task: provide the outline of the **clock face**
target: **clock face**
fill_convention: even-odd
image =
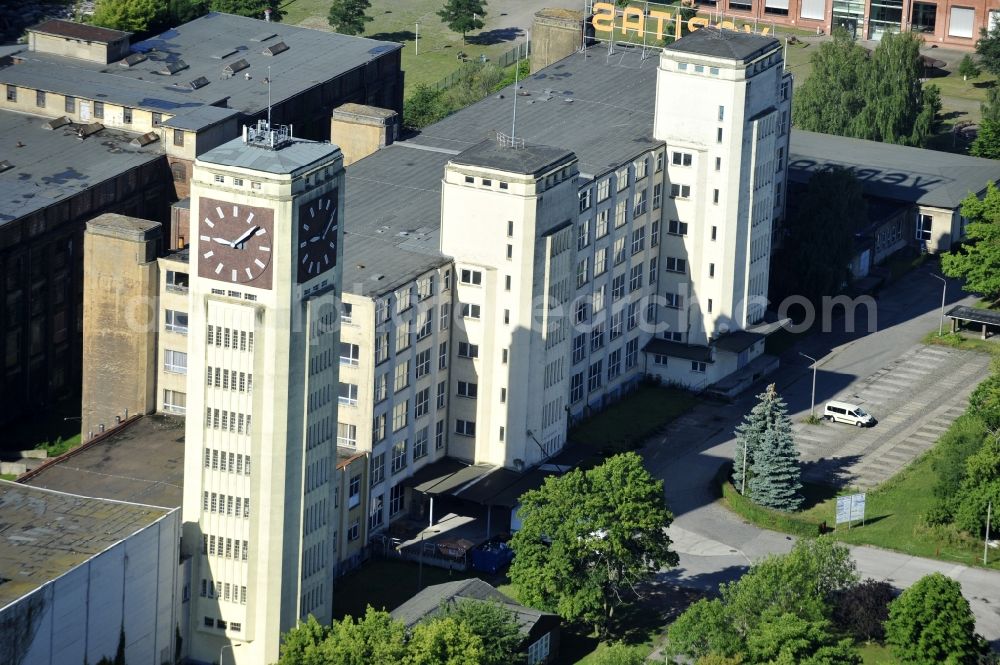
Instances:
[[[273,248],[273,211],[268,208],[230,203],[201,197],[198,214],[199,255],[197,259],[199,276],[233,284],[243,284],[264,289],[271,289],[271,268]]]
[[[317,198],[302,204],[299,208],[298,221],[298,252],[297,256],[298,274],[298,282],[303,283],[336,266],[337,258],[339,222],[338,217],[338,190],[335,189]]]

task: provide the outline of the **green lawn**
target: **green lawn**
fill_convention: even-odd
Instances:
[[[945,320],[945,334],[939,337],[937,330],[929,332],[922,341],[926,344],[940,345],[960,349],[971,350],[1000,356],[1000,339],[994,338],[983,340],[977,337],[967,337],[949,332],[949,321]],[[976,335],[975,330],[969,334]]]
[[[699,401],[696,396],[685,390],[652,386],[644,386],[616,404],[575,426],[570,433],[570,441],[603,451],[616,452],[628,450],[694,406]]]
[[[899,665],[899,661],[892,655],[888,647],[875,643],[859,645],[858,649],[858,653],[862,656],[864,665]]]
[[[0,474],[0,479],[9,481],[13,481],[17,479],[18,474]]]

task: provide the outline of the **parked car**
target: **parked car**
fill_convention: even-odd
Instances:
[[[859,406],[845,402],[835,401],[831,401],[826,404],[823,415],[825,420],[850,424],[860,427],[869,427],[875,425],[876,421],[874,417]]]

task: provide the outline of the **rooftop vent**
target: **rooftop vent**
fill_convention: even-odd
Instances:
[[[120,61],[119,63],[121,67],[129,68],[134,66],[146,60],[147,56],[143,53],[133,53]]]
[[[79,126],[77,130],[77,137],[82,140],[103,130],[104,128],[103,123],[95,122]]]
[[[264,42],[277,36],[277,34],[272,32],[264,32],[252,37],[251,36],[251,41],[258,42]]]
[[[54,130],[64,126],[71,123],[70,119],[64,116],[63,117],[55,118],[44,123],[43,128]]]
[[[290,48],[282,41],[274,44],[263,50],[264,55],[274,56],[288,50]]]
[[[157,70],[157,73],[162,75],[169,76],[188,68],[188,65],[182,60],[177,60],[165,63],[164,66]]]
[[[202,76],[191,81],[187,84],[192,90],[196,90],[208,85],[209,81],[206,77]]]
[[[7,160],[0,160],[0,173],[4,172],[13,168],[15,168],[13,164]]]
[[[238,48],[233,47],[222,50],[218,53],[211,56],[213,59],[222,60],[238,52]]]
[[[370,277],[371,281],[380,281],[384,279],[386,275],[380,274],[375,274]]]
[[[240,59],[229,64],[224,68],[224,72],[230,75],[243,70],[249,67],[249,63],[244,59]]]
[[[144,147],[159,140],[159,135],[155,132],[149,132],[137,137],[130,141],[130,145],[137,147]]]

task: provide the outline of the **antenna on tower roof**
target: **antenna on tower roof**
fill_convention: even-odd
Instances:
[[[515,72],[513,102],[512,124],[511,139],[513,140],[516,135],[515,131],[516,127],[516,111],[518,92],[518,81],[520,58],[520,46],[518,46],[516,50],[515,67]]]
[[[268,74],[267,78],[268,90],[268,100],[267,119],[269,128],[271,124],[271,68],[270,64],[267,68]]]

